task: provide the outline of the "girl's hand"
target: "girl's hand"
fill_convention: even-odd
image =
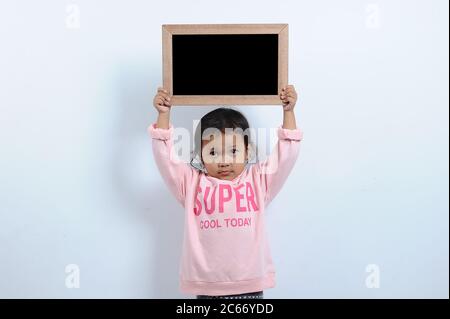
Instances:
[[[290,111],[294,108],[297,101],[297,94],[293,85],[287,85],[286,87],[282,88],[282,93],[280,94],[280,98],[283,104],[283,107],[284,111]]]
[[[158,92],[155,96],[153,102],[154,107],[156,108],[159,113],[160,114],[169,112],[172,106],[170,100],[171,100],[167,90],[163,89],[164,88],[158,87]]]

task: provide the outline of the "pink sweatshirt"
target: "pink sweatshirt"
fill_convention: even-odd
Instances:
[[[264,214],[265,208],[280,190],[293,167],[297,158],[303,133],[300,129],[291,130],[278,127],[278,143],[265,161],[247,165],[243,172],[233,180],[222,180],[208,175],[179,160],[173,151],[173,125],[166,129],[156,128],[156,123],[147,127],[152,141],[152,146],[155,160],[162,176],[172,193],[185,209],[183,246],[179,271],[181,292],[189,294],[218,295],[238,294],[258,291],[275,286],[275,271],[266,234]]]

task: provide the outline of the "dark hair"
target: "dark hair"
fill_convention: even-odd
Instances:
[[[244,132],[244,142],[246,150],[248,147],[250,135],[249,124],[245,116],[240,112],[236,110],[229,108],[218,108],[206,114],[201,118],[200,122],[197,127],[195,132],[194,151],[194,158],[197,154],[201,159],[201,139],[205,130],[209,128],[214,128],[219,130],[224,134],[226,128],[236,129],[239,128]],[[191,162],[192,165],[192,159]]]

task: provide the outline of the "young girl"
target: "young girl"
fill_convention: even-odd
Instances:
[[[171,101],[167,91],[159,87],[153,102],[158,112],[158,121],[148,127],[155,160],[162,176],[172,193],[185,208],[184,239],[179,271],[180,279],[180,290],[185,293],[195,295],[199,298],[263,298],[263,290],[275,286],[275,271],[266,235],[264,210],[280,190],[296,161],[303,132],[296,127],[294,109],[297,99],[297,94],[292,84],[282,89],[280,96],[283,108],[283,124],[277,130],[278,140],[277,145],[265,161],[249,164],[251,150],[248,121],[239,111],[226,108],[219,108],[205,115],[201,120],[197,131],[201,137],[201,143],[195,147],[202,165],[199,169],[179,160],[173,151],[173,127],[170,123]]]

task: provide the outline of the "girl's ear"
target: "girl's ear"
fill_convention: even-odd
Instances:
[[[197,169],[201,171],[207,172],[206,171],[206,169],[203,163],[203,161],[200,155],[196,152],[192,151],[191,154],[191,166],[192,166]]]
[[[256,145],[252,142],[251,141],[248,145],[247,150],[247,161],[250,163],[255,163],[256,161]]]

